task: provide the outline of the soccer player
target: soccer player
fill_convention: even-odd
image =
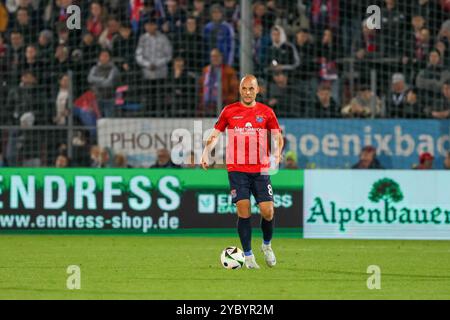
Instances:
[[[245,256],[246,267],[250,269],[259,269],[251,248],[251,208],[250,195],[254,196],[261,212],[261,225],[263,236],[262,250],[267,265],[272,268],[276,263],[276,258],[271,246],[274,224],[273,191],[269,175],[270,161],[271,156],[277,166],[280,162],[283,140],[277,117],[271,108],[255,101],[259,90],[258,82],[255,76],[249,75],[241,79],[240,88],[241,101],[227,106],[222,111],[213,131],[207,140],[201,162],[203,169],[207,170],[210,162],[209,155],[216,145],[220,134],[227,129],[228,138],[227,147],[227,168],[233,202],[237,207],[238,221],[237,226],[238,232]],[[269,141],[274,141],[271,146],[274,151],[270,156],[269,151]]]

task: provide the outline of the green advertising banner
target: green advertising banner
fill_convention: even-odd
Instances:
[[[227,172],[223,170],[210,170],[206,172],[201,170],[179,169],[166,170],[162,169],[36,169],[1,169],[0,174],[0,233],[23,232],[34,232],[41,233],[52,232],[148,234],[169,233],[197,230],[234,228],[236,224],[236,209],[231,200]],[[278,228],[302,228],[303,171],[281,171],[271,177],[274,193],[274,199]],[[257,225],[259,221],[258,208],[252,197],[253,224]]]

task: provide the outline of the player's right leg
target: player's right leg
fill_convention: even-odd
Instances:
[[[259,267],[255,260],[252,250],[251,245],[252,232],[251,221],[250,185],[251,181],[246,173],[238,172],[229,172],[229,178],[233,203],[236,204],[238,217],[237,227],[239,236],[244,253],[246,267],[250,269],[259,269]]]

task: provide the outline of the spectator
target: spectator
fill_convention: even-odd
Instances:
[[[403,107],[404,108],[401,113],[403,118],[425,118],[424,109],[419,102],[418,93],[417,89],[415,88],[410,88],[406,93],[406,98]]]
[[[97,1],[93,1],[90,6],[90,13],[86,23],[86,27],[87,31],[93,35],[96,38],[100,37],[100,36],[104,30],[105,19],[106,15],[105,9],[102,7],[101,3]]]
[[[405,82],[405,78],[402,73],[397,73],[392,76],[392,83],[390,92],[389,92],[386,100],[387,113],[388,117],[396,118],[400,118],[405,117],[405,109],[406,97],[408,92],[408,88]]]
[[[25,114],[30,114],[29,119],[33,119],[32,124],[36,122],[41,125],[46,124],[46,118],[47,114],[45,108],[41,105],[43,104],[42,93],[38,86],[38,78],[30,71],[24,71],[21,77],[20,86],[11,88],[8,94],[6,107],[8,111],[4,115],[10,118],[9,124],[16,125],[20,125],[21,117]]]
[[[56,99],[55,106],[55,110],[53,113],[53,123],[59,126],[63,126],[67,124],[67,118],[69,114],[68,104],[69,98],[69,78],[67,74],[64,74],[59,81],[59,90]]]
[[[10,81],[9,76],[9,67],[8,63],[7,56],[8,49],[3,37],[3,36],[0,32],[0,106],[3,106],[7,95],[8,89],[8,81]],[[0,118],[0,124],[1,122],[1,116]]]
[[[46,125],[45,119],[47,111],[43,102],[36,78],[31,72],[26,71],[22,74],[20,86],[11,89],[8,94],[6,105],[8,111],[5,115],[9,118],[9,124],[22,127],[20,128],[28,129],[36,125]],[[20,130],[14,129],[9,132],[6,157],[9,166],[40,166],[40,157],[41,152],[40,148],[43,139],[40,137],[39,132],[34,132],[30,130]]]
[[[101,163],[101,148],[97,145],[92,145],[90,149],[90,167],[96,168],[100,167]]]
[[[381,101],[375,94],[368,86],[363,85],[359,90],[357,96],[352,99],[349,105],[345,106],[342,110],[342,114],[346,117],[357,118],[361,118],[376,117],[380,116],[381,112]]]
[[[370,29],[367,24],[367,20],[362,21],[362,30],[360,38],[356,40],[355,47],[355,59],[356,57],[355,69],[360,75],[359,77],[361,82],[367,82],[370,78],[370,71],[374,69],[379,69],[379,65],[377,65],[375,59],[382,57],[383,53],[382,49],[380,33],[377,29]]]
[[[444,169],[449,170],[450,170],[450,151],[447,151],[446,156],[444,160]]]
[[[434,158],[432,154],[428,152],[423,152],[425,153],[420,154],[419,159],[419,165],[414,169],[423,170],[428,170],[433,169],[433,166]]]
[[[224,0],[224,11],[225,21],[232,25],[235,31],[239,24],[240,14],[240,6],[237,2],[236,0]]]
[[[70,162],[67,156],[65,155],[59,155],[56,159],[55,163],[55,167],[58,168],[68,168],[69,166],[69,162]]]
[[[273,108],[276,113],[278,117],[295,117],[299,115],[301,111],[299,101],[299,96],[294,86],[289,83],[289,77],[287,73],[282,71],[279,71],[273,74],[273,82],[269,84],[268,105]]]
[[[383,169],[376,155],[376,149],[372,146],[365,146],[362,150],[360,154],[360,158],[358,163],[353,166],[352,169]]]
[[[298,166],[297,154],[293,151],[288,151],[285,156],[285,158],[284,169],[293,170],[295,170],[299,169]]]
[[[320,34],[322,30],[327,29],[327,28],[336,30],[339,24],[339,0],[311,0],[311,26],[313,30],[316,35]]]
[[[165,108],[166,114],[171,117],[177,117],[181,116],[186,117],[193,116],[196,103],[195,88],[196,90],[196,79],[194,75],[186,70],[185,66],[185,62],[183,58],[179,57],[173,60],[173,68],[168,80],[166,99],[167,108]]]
[[[108,19],[106,26],[106,27],[99,37],[98,42],[101,46],[104,49],[108,49],[106,50],[112,51],[114,41],[119,37],[119,31],[121,26],[120,22],[116,17],[112,16]]]
[[[145,23],[145,27],[146,33],[140,37],[138,46],[136,52],[136,59],[137,63],[142,69],[143,78],[145,82],[144,86],[147,94],[147,108],[153,107],[160,104],[156,97],[158,97],[158,90],[164,84],[164,80],[167,79],[168,73],[168,65],[172,59],[172,45],[166,36],[158,31],[158,27],[155,20],[150,20]]]
[[[194,0],[193,3],[193,7],[191,11],[191,15],[196,19],[198,28],[199,30],[203,30],[204,26],[208,23],[209,17],[208,11],[206,9],[205,1],[203,0]]]
[[[262,24],[255,24],[253,27],[253,61],[255,68],[257,76],[263,76],[265,67],[264,63],[267,59],[266,58],[269,49],[271,45],[271,40],[270,35],[265,32]]]
[[[54,50],[53,45],[53,33],[49,30],[44,30],[40,32],[38,39],[37,49],[38,53],[38,60],[42,62],[45,66],[51,63]]]
[[[172,35],[181,33],[182,30],[185,23],[187,14],[186,14],[185,10],[179,7],[177,0],[167,0],[166,5],[167,9],[164,16],[160,19],[160,23],[161,29],[164,33],[170,37]]]
[[[441,63],[441,59],[440,54],[438,50],[432,50],[429,55],[429,62],[428,66],[424,69],[420,71],[416,79],[416,84],[418,88],[422,91],[421,95],[423,95],[425,99],[427,105],[432,105],[437,99],[437,97],[441,90],[443,85],[450,77],[450,72],[444,69]]]
[[[272,10],[268,9],[266,4],[262,1],[256,1],[253,6],[253,17],[254,25],[261,25],[263,29],[263,33],[270,33],[271,28],[275,25],[276,17],[275,13]]]
[[[402,61],[404,65],[406,65],[408,69],[408,73],[412,73],[414,77],[415,70],[422,69],[426,67],[426,62],[430,49],[430,30],[425,28],[425,20],[423,16],[419,15],[414,15],[411,20],[412,29],[407,35],[408,37],[405,43],[405,54]]]
[[[20,79],[21,72],[21,68],[25,60],[25,49],[23,37],[21,33],[14,29],[10,34],[10,45],[7,52],[7,61],[9,68],[10,72],[9,79],[9,83],[12,85],[17,85]]]
[[[79,36],[79,32],[76,32],[76,30],[69,30],[66,25],[65,23],[58,23],[57,28],[56,26],[57,36],[57,42],[59,45],[63,45],[68,47],[71,51],[75,48],[76,48],[80,40]]]
[[[338,73],[337,62],[336,63],[337,55],[337,49],[333,33],[331,29],[325,29],[323,33],[322,38],[320,44],[318,48],[318,59],[320,67],[319,74],[319,79],[323,82],[329,83],[331,87],[332,91],[332,95],[334,99],[337,103],[340,103],[340,85]]]
[[[98,64],[91,69],[88,78],[88,82],[92,87],[97,97],[101,113],[103,117],[113,117],[115,113],[115,104],[114,106],[115,90],[119,81],[120,73],[118,69],[111,60],[110,52],[106,50],[102,50],[100,54]]]
[[[307,110],[307,116],[313,118],[341,118],[341,113],[340,109],[338,105],[332,96],[330,87],[325,84],[321,84],[317,90],[316,97],[315,107],[311,111]]]
[[[38,59],[38,54],[37,47],[33,45],[29,45],[26,47],[25,54],[25,59],[23,67],[22,65],[22,70],[28,70],[32,72],[33,74],[37,76],[38,80],[39,83],[43,83],[44,75],[44,65]]]
[[[16,30],[22,34],[24,38],[25,45],[32,44],[36,42],[37,38],[37,33],[36,35],[37,28],[31,24],[30,18],[28,10],[24,8],[21,8],[16,11],[16,20],[14,28]]]
[[[381,11],[381,17],[383,17],[383,32],[380,33],[383,50],[385,57],[400,57],[404,53],[403,51],[405,47],[404,38],[404,33],[406,29],[406,17],[404,13],[400,10],[396,0],[384,0],[385,4]]]
[[[136,46],[136,40],[132,32],[131,26],[123,24],[125,25],[120,25],[118,35],[112,43],[112,52],[114,63],[119,66],[121,66],[123,71],[129,71],[134,64],[134,58]]]
[[[90,163],[91,167],[96,168],[112,168],[114,165],[114,155],[112,151],[109,147],[102,148],[97,145],[93,145],[90,149]]]
[[[66,23],[69,16],[67,9],[69,6],[73,4],[73,0],[60,0],[56,1],[48,1],[44,9],[43,20],[45,24],[46,28],[52,28],[59,22]]]
[[[130,167],[127,162],[127,157],[123,154],[119,153],[114,156],[114,168],[130,168]]]
[[[293,44],[287,41],[287,37],[283,28],[279,26],[272,27],[271,38],[272,46],[269,48],[265,64],[266,68],[268,68],[268,71],[278,71],[291,72],[295,70],[300,64],[298,53]]]
[[[9,13],[7,8],[3,2],[4,1],[0,2],[0,34],[4,33],[7,29],[9,21]]]
[[[443,40],[439,40],[435,45],[435,49],[438,50],[442,58],[442,63],[444,67],[444,68],[448,70],[450,67],[450,55],[449,44],[449,40],[445,39],[441,39]]]
[[[113,168],[114,166],[114,161],[115,157],[113,152],[111,148],[107,147],[105,147],[101,149],[100,154],[100,168]]]
[[[174,40],[174,54],[175,56],[184,58],[186,67],[187,70],[192,72],[199,73],[201,72],[201,68],[205,65],[204,53],[205,47],[203,39],[200,32],[198,31],[196,19],[192,16],[189,16],[186,21],[186,26],[184,31],[175,35]]]
[[[157,151],[157,159],[154,165],[151,166],[151,168],[180,168],[180,167],[174,164],[171,159],[169,150],[165,149],[161,149]]]
[[[298,82],[301,93],[303,97],[307,97],[312,92],[316,91],[317,83],[318,65],[316,57],[317,49],[315,45],[311,35],[308,30],[304,29],[300,29],[296,34],[295,40],[296,49],[299,55],[300,63],[299,67],[295,70],[295,77]]]
[[[310,29],[310,21],[308,17],[307,7],[304,2],[293,2],[286,1],[282,4],[277,2],[278,13],[275,22],[271,25],[278,25],[284,28],[285,31],[289,38],[295,38],[296,33],[300,30],[305,29]]]
[[[58,45],[56,48],[53,62],[51,66],[51,84],[56,83],[61,75],[67,73],[71,68],[70,58],[69,53],[69,48],[63,45]]]
[[[440,0],[441,4],[437,3],[440,1],[424,0],[419,1],[415,1],[415,3],[411,3],[410,9],[411,7],[414,12],[416,12],[424,17],[430,29],[433,34],[438,34],[440,28],[445,19],[446,11],[445,5],[442,5],[442,2],[447,0]]]
[[[213,116],[217,115],[218,105],[222,108],[222,106],[234,103],[238,98],[239,81],[235,70],[231,67],[223,63],[223,56],[219,49],[213,49],[210,54],[211,64],[207,66],[203,69],[202,76],[200,80],[200,86],[201,90],[200,95],[200,106],[197,115],[200,116]],[[219,79],[221,75],[222,91],[222,101],[218,101]]]
[[[94,36],[89,33],[85,33],[82,37],[81,43],[77,47],[72,53],[72,64],[76,72],[74,72],[74,86],[73,88],[75,96],[78,96],[85,92],[89,87],[86,81],[88,75],[91,68],[97,61],[101,48],[95,40]]]
[[[207,52],[211,52],[212,49],[216,48],[220,50],[223,55],[224,63],[232,67],[234,63],[235,43],[235,33],[233,27],[228,23],[224,21],[224,15],[222,6],[216,4],[211,7],[211,16],[212,20],[205,26],[203,32],[205,44]]]
[[[446,119],[450,118],[450,79],[443,84],[442,89],[441,99],[432,104],[427,104],[425,112],[430,117],[436,119]]]

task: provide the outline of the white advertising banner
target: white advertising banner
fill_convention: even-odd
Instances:
[[[304,238],[371,239],[450,239],[450,171],[406,171],[366,170],[307,170],[305,174],[304,195]]]
[[[190,151],[199,150],[201,155],[202,149],[202,139],[214,126],[216,119],[162,119],[154,118],[150,119],[146,118],[123,118],[119,119],[101,119],[98,123],[98,142],[100,147],[108,147],[115,153],[121,153],[127,156],[128,162],[132,167],[148,167],[155,163],[157,150],[162,149],[172,150],[176,145],[183,144],[186,150]]]

